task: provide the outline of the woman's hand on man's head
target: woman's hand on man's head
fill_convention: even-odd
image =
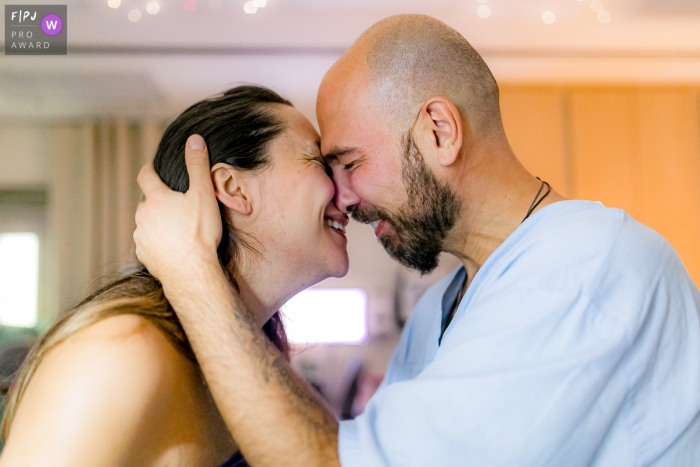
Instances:
[[[140,202],[135,216],[136,228],[133,236],[138,259],[168,288],[190,280],[191,272],[196,272],[198,264],[218,264],[217,249],[222,233],[220,212],[211,179],[208,152],[203,138],[198,135],[191,135],[187,142],[185,150],[186,165],[189,178],[189,188],[186,194],[171,190],[160,178],[151,163],[146,164],[139,173],[137,181],[145,196],[144,200]]]

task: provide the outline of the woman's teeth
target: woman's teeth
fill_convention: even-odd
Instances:
[[[345,232],[345,228],[341,223],[334,221],[330,219],[326,219],[326,223],[331,227],[341,231],[344,232]]]
[[[382,220],[378,220],[370,223],[371,227],[376,230],[381,221]]]

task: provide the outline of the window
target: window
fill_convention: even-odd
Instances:
[[[39,250],[39,239],[36,233],[29,232],[0,233],[0,324],[8,326],[23,327],[33,327],[37,324],[38,306]]]
[[[364,290],[348,288],[346,289],[310,289],[301,292],[288,301],[282,309],[283,320],[289,342],[293,344],[309,344],[330,343],[359,344],[365,342],[367,338],[367,297]]]
[[[45,228],[46,194],[43,190],[0,190],[0,325],[15,327],[34,328],[40,320],[44,307],[45,294],[42,290],[43,277],[42,270],[44,263],[42,259]]]

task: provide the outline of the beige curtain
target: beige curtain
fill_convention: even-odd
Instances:
[[[58,127],[53,130],[51,181],[49,192],[49,237],[47,241],[47,261],[50,266],[49,290],[53,299],[41,322],[46,323],[62,310],[70,306],[102,281],[104,277],[118,272],[134,261],[133,246],[134,215],[141,193],[136,182],[136,177],[141,166],[153,157],[164,128],[161,121],[137,121],[125,119],[99,119]]]
[[[140,123],[130,123],[125,120],[117,121],[101,121],[89,126],[89,137],[92,142],[91,172],[95,175],[90,180],[88,188],[91,204],[90,272],[92,279],[115,273],[122,269],[130,262],[134,260],[132,235],[135,227],[134,220],[134,213],[141,194],[135,179],[139,170],[146,161],[153,157],[161,134],[155,125]]]

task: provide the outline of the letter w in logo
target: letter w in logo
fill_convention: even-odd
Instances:
[[[58,21],[54,20],[55,21],[48,21],[47,19],[46,24],[46,28],[50,30],[55,30],[57,27]]]

